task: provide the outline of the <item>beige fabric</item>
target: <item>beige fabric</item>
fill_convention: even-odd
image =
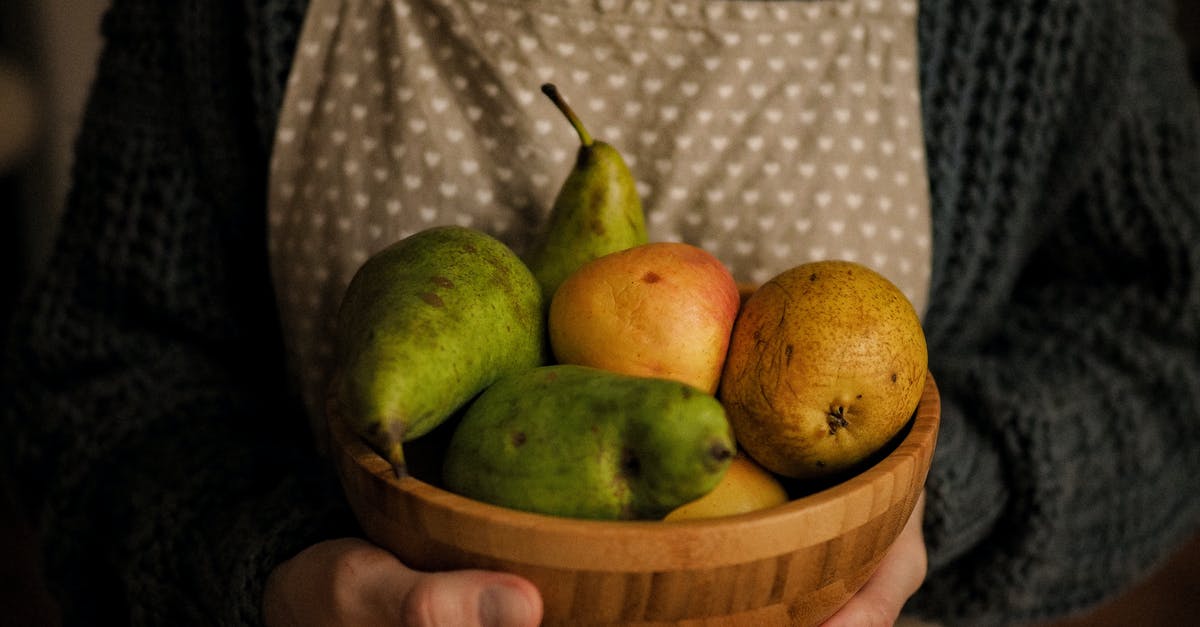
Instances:
[[[638,179],[652,240],[685,240],[717,254],[740,280],[758,283],[799,262],[827,258],[857,259],[886,273],[923,311],[929,274],[930,228],[916,68],[915,1],[841,0],[791,2],[672,0],[312,0],[290,79],[272,161],[269,216],[271,258],[288,348],[301,388],[316,419],[331,357],[330,331],[337,304],[354,271],[369,255],[398,239],[435,224],[456,223],[490,231],[522,253],[529,234],[540,225],[575,154],[578,140],[569,124],[539,91],[541,82],[555,82],[595,136],[620,148]]]

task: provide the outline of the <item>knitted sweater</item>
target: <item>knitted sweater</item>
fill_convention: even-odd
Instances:
[[[923,108],[934,223],[931,298],[926,320],[931,365],[944,397],[942,430],[929,480],[925,533],[931,561],[929,579],[910,604],[913,611],[956,625],[1008,624],[1051,617],[1098,602],[1131,584],[1197,528],[1200,506],[1200,287],[1200,108],[1186,76],[1182,50],[1170,33],[1166,1],[931,0],[922,3],[919,27]],[[332,471],[314,452],[296,395],[287,386],[265,249],[265,195],[268,152],[305,0],[243,2],[117,0],[102,26],[108,40],[77,146],[71,193],[54,256],[18,312],[6,346],[3,454],[44,537],[48,576],[69,623],[255,625],[265,575],[279,562],[319,539],[357,533]]]

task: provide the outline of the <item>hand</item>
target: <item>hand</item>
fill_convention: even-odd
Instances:
[[[868,581],[837,613],[821,626],[824,627],[889,627],[895,624],[905,603],[917,590],[924,580],[927,569],[927,554],[922,531],[922,523],[925,499],[922,492],[907,523]]]
[[[388,551],[361,539],[343,538],[314,544],[274,569],[266,582],[262,607],[264,622],[272,627],[355,625],[363,627],[377,625],[416,627],[453,626],[487,626],[535,627],[542,618],[542,601],[538,590],[527,580],[510,574],[477,570],[425,573],[409,569]]]

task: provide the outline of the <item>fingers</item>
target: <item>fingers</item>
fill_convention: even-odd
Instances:
[[[534,627],[540,623],[543,611],[541,595],[533,584],[515,575],[477,570],[430,573],[411,570],[388,551],[361,539],[344,538],[322,542],[307,548],[275,569],[268,579],[262,606],[264,622],[272,627],[299,627],[308,625],[369,627],[401,625],[407,627]]]
[[[477,570],[468,570],[433,573],[422,573],[405,569],[399,584],[404,591],[402,608],[403,624],[409,627],[442,627],[479,625],[483,627],[536,627],[542,619],[542,604],[540,595],[535,587],[525,579],[508,574]]]
[[[913,513],[892,546],[882,559],[876,571],[859,592],[854,595],[823,627],[889,627],[895,623],[905,603],[917,590],[925,578],[927,567],[927,555],[921,527],[924,507],[924,494],[919,497]]]

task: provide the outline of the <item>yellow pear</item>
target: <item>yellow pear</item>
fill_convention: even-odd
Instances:
[[[802,264],[785,271],[758,288],[743,304],[732,334],[719,392],[740,445],[760,464],[781,476],[815,479],[851,468],[881,448],[906,424],[917,406],[927,375],[927,346],[920,320],[910,301],[893,283],[872,269],[853,262],[830,260]]]
[[[721,517],[751,512],[780,505],[788,501],[788,495],[779,480],[740,451],[733,459],[721,481],[708,493],[671,511],[663,520],[672,521]]]

